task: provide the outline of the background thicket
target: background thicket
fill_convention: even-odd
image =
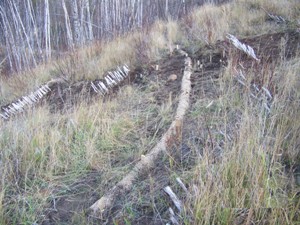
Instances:
[[[18,72],[36,65],[41,62],[45,62],[64,51],[93,42],[93,40],[107,39],[111,39],[119,35],[136,29],[140,29],[150,25],[158,19],[166,19],[168,18],[177,19],[189,13],[193,7],[203,4],[205,0],[178,0],[174,1],[166,0],[156,0],[154,1],[142,0],[42,0],[4,0],[0,2],[0,33],[2,61],[4,56],[6,65],[8,70]]]

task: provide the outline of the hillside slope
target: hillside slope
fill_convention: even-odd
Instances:
[[[206,5],[179,21],[157,22],[151,29],[130,34],[108,43],[99,43],[70,54],[63,59],[40,67],[29,73],[3,80],[1,87],[1,138],[0,169],[1,173],[0,198],[0,224],[220,224],[296,224],[299,220],[300,186],[300,106],[300,59],[299,3],[295,0],[288,0],[282,8],[282,1],[252,0],[248,1],[234,1],[220,6]],[[129,188],[123,188],[108,206],[102,211],[94,213],[89,209],[97,200],[111,192],[113,187],[135,168],[151,151],[174,124],[182,90],[182,81],[186,66],[182,48],[192,61],[190,104],[182,122],[166,142],[166,149],[159,153],[149,168],[144,168]],[[176,198],[166,193],[171,190],[175,193]]]

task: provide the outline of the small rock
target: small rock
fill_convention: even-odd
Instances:
[[[177,80],[177,75],[175,74],[173,74],[169,76],[167,80],[168,81],[173,81]]]

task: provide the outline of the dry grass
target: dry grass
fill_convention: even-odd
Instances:
[[[13,224],[22,222],[31,223],[36,221],[48,201],[55,197],[54,189],[70,180],[74,180],[80,175],[92,170],[100,171],[103,177],[116,180],[132,167],[133,163],[140,159],[141,155],[154,144],[159,137],[150,135],[147,130],[150,125],[156,127],[155,133],[163,129],[170,121],[170,117],[165,117],[170,114],[171,107],[166,107],[169,103],[158,106],[148,101],[152,93],[142,93],[132,87],[125,87],[116,98],[104,103],[101,99],[90,105],[83,103],[79,105],[71,112],[63,114],[51,114],[46,106],[37,108],[12,121],[1,123],[0,141],[0,148],[4,150],[0,154],[1,179],[0,192],[2,202],[1,206],[0,219],[1,224]],[[155,115],[157,119],[152,119]],[[108,181],[103,180],[104,184]]]
[[[163,160],[167,164],[168,178],[172,182],[178,175],[189,185],[192,196],[184,199],[185,209],[182,220],[184,224],[238,224],[238,220],[242,220],[242,209],[254,209],[253,213],[244,214],[245,220],[275,224],[292,224],[297,222],[299,205],[298,190],[293,173],[295,166],[299,165],[300,115],[299,109],[300,87],[299,74],[300,70],[299,57],[289,61],[283,59],[274,70],[272,79],[276,86],[270,113],[267,113],[261,102],[253,101],[247,88],[239,86],[233,75],[235,60],[231,59],[220,81],[221,94],[212,98],[199,96],[199,101],[194,104],[202,107],[193,107],[190,114],[193,124],[189,124],[191,133],[201,132],[206,135],[206,144],[193,143],[196,164],[178,165],[172,155]],[[154,99],[159,83],[142,91],[130,86],[121,89],[119,94],[111,100],[104,102],[100,99],[90,104],[83,102],[70,112],[62,113],[49,113],[47,106],[37,108],[9,122],[0,122],[0,224],[32,224],[38,221],[48,203],[60,195],[54,191],[61,187],[68,189],[69,182],[92,170],[101,173],[102,179],[98,192],[102,195],[106,187],[120,179],[145,152],[153,146],[161,133],[172,120],[173,101],[168,99],[161,105],[156,105]],[[278,31],[291,27],[299,26],[295,21],[299,20],[299,2],[295,0],[282,1],[278,0],[241,0],[218,6],[209,4],[197,9],[182,22],[168,21],[158,21],[147,31],[134,32],[104,43],[96,43],[72,53],[68,53],[62,58],[23,74],[2,80],[0,86],[0,104],[5,103],[32,90],[44,82],[54,77],[63,77],[73,82],[83,79],[99,79],[105,72],[125,63],[133,67],[137,65],[142,66],[171,53],[170,46],[179,43],[192,49],[207,43],[212,44],[224,39],[228,32],[240,37]],[[136,186],[126,202],[122,209],[128,224],[140,215],[136,206],[151,205],[150,213],[167,218],[160,210],[166,210],[167,202],[161,195],[157,197],[160,187],[156,180],[161,178],[158,170],[156,179],[149,175],[149,184],[145,181]],[[269,21],[265,11],[288,19],[291,23],[282,26]],[[212,155],[208,139],[220,144],[222,150],[220,155]],[[211,128],[210,137],[202,126],[206,122]],[[256,75],[248,70],[246,74],[251,82]],[[207,110],[204,105],[213,100],[213,104]],[[266,72],[262,77],[268,81],[270,74]],[[221,129],[230,139],[219,133]],[[140,191],[146,186],[150,191]],[[191,130],[198,124],[197,131]]]
[[[300,19],[299,12],[299,4],[297,0],[282,1],[278,0],[273,1],[267,0],[249,0],[251,1],[244,0],[240,1],[239,0],[218,6],[211,4],[207,4],[193,12],[186,21],[187,29],[190,39],[210,44],[214,43],[218,40],[225,39],[226,34],[228,33],[242,37],[247,36],[252,36],[270,32],[274,32],[283,28],[285,26],[279,26],[272,22],[267,22],[268,17],[266,11],[271,14],[281,16],[290,21],[297,23],[296,21]]]
[[[102,78],[105,73],[110,70],[114,70],[118,66],[126,64],[132,67],[138,65],[147,63],[154,60],[160,59],[162,55],[170,52],[175,42],[181,39],[180,29],[178,24],[174,21],[165,22],[159,21],[154,24],[148,32],[133,32],[116,38],[110,41],[97,42],[85,47],[78,49],[73,52],[62,53],[57,60],[54,60],[45,65],[41,65],[31,70],[21,74],[13,75],[6,79],[2,78],[0,86],[0,103],[4,104],[13,100],[18,97],[35,90],[39,86],[52,79],[58,78],[62,78],[67,80],[71,83],[81,80],[90,80]]]
[[[217,121],[214,127],[224,127],[223,133],[231,138],[221,137],[222,143],[222,156],[216,162],[213,155],[207,150],[197,164],[194,177],[195,186],[194,195],[197,201],[192,200],[195,224],[236,224],[238,219],[242,220],[241,224],[245,223],[250,209],[254,209],[255,214],[248,220],[263,224],[267,221],[273,224],[293,224],[298,220],[297,216],[299,200],[296,194],[299,190],[294,180],[293,174],[290,169],[299,164],[299,153],[298,148],[299,144],[300,118],[299,102],[291,100],[299,99],[300,80],[297,76],[300,66],[299,61],[285,62],[276,68],[276,71],[285,71],[284,74],[277,74],[278,84],[278,93],[275,95],[270,114],[266,112],[261,103],[253,101],[246,89],[236,88],[240,85],[230,78],[232,74],[225,74],[224,92],[218,102],[218,106],[211,115],[211,119]],[[220,141],[220,132],[216,129],[211,138],[217,142]],[[238,209],[248,210],[243,220],[241,213]],[[202,120],[200,116],[194,120]]]

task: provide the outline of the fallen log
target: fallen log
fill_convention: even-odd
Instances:
[[[182,125],[184,116],[189,106],[189,99],[191,88],[191,83],[190,79],[192,72],[192,62],[191,58],[187,56],[186,52],[182,52],[186,55],[185,63],[185,67],[181,85],[181,92],[179,102],[176,113],[175,119],[172,123],[167,131],[162,137],[155,147],[147,154],[141,157],[141,159],[129,173],[119,182],[98,200],[90,207],[91,216],[101,218],[105,215],[105,212],[112,207],[115,200],[119,196],[123,195],[130,191],[134,183],[138,178],[147,173],[150,169],[154,167],[156,162],[162,154],[165,154],[167,149],[173,144],[177,141],[181,139]]]

